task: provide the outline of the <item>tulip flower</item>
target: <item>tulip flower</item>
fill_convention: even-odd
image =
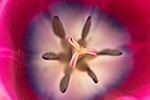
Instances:
[[[150,100],[150,93],[149,77],[150,70],[149,65],[150,53],[150,48],[149,44],[150,40],[149,25],[150,10],[149,1],[141,1],[136,0],[130,1],[128,0],[124,1],[114,0],[116,1],[106,0],[82,0],[78,1],[74,0],[70,1],[60,1],[34,0],[30,1],[26,0],[19,1],[7,0],[1,0],[0,3],[0,99],[5,100],[85,100],[83,99],[92,100]]]

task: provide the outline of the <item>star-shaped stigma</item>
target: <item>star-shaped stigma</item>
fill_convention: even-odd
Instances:
[[[75,67],[78,66],[78,69],[82,71],[86,71],[87,73],[94,82],[94,83],[98,83],[98,79],[96,75],[91,69],[86,62],[87,61],[80,59],[88,55],[94,56],[101,55],[106,55],[117,56],[122,54],[123,53],[119,50],[115,49],[105,49],[101,51],[97,52],[97,50],[96,49],[86,48],[87,45],[85,39],[89,32],[91,24],[91,16],[88,17],[83,27],[82,34],[81,33],[81,38],[78,42],[76,41],[74,36],[69,36],[67,40],[66,38],[66,34],[64,30],[63,26],[58,16],[54,16],[52,20],[52,27],[55,35],[59,37],[61,40],[62,46],[65,50],[66,51],[58,54],[56,54],[52,52],[48,52],[43,54],[42,57],[45,60],[57,60],[63,62],[63,63],[67,63],[64,73],[65,73],[64,77],[61,79],[60,84],[60,90],[63,94],[67,89],[68,87],[71,74]],[[82,62],[81,66],[80,64],[79,66],[78,62]],[[73,68],[70,68],[71,66]],[[69,45],[70,43],[70,47]],[[68,67],[69,65],[70,67]]]
[[[75,42],[75,38],[70,36],[69,38],[68,36],[68,42],[70,43],[72,50],[72,55],[69,65],[71,67],[74,69],[78,60],[83,57],[87,55],[96,56],[97,56],[96,52],[98,51],[95,49],[85,48],[79,45],[79,44],[76,40]]]

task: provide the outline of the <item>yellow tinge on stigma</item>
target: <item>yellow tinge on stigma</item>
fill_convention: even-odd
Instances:
[[[73,36],[69,36],[71,37],[68,37],[68,41],[70,44],[72,48],[72,55],[71,59],[69,63],[69,66],[73,68],[71,69],[74,69],[78,60],[83,57],[87,55],[90,55],[95,57],[96,55],[97,57],[97,50],[95,49],[85,48],[79,45],[79,44],[75,39]]]

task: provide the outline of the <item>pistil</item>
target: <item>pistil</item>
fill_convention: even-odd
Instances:
[[[74,69],[79,59],[87,55],[90,55],[95,57],[96,55],[97,57],[97,50],[95,49],[85,48],[79,45],[79,44],[75,39],[73,36],[69,36],[71,37],[68,37],[68,42],[70,43],[72,50],[72,56],[70,62],[69,61],[69,66],[73,68]]]

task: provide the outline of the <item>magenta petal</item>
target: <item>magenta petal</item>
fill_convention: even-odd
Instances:
[[[140,100],[136,98],[137,97],[131,96],[124,96],[120,97],[114,100]]]
[[[150,2],[149,0],[145,0],[141,2],[137,0],[129,1],[131,0],[121,1],[117,0],[113,1],[109,0],[105,0],[107,1],[102,2],[101,7],[107,12],[112,14],[122,21],[130,33],[131,37],[131,39],[130,48],[133,50],[134,54],[133,56],[134,60],[134,65],[132,70],[128,78],[124,84],[119,88],[106,97],[105,100],[107,100],[110,98],[114,98],[118,96],[122,96],[130,95],[130,96],[134,95],[137,99],[144,100],[149,100],[148,98],[150,94],[150,82],[149,84],[150,78],[147,76],[150,76],[150,62],[149,64],[150,56],[150,48],[148,44],[149,42],[150,44],[150,40],[149,33],[150,35],[149,28],[149,23],[148,19],[150,18]]]
[[[23,55],[18,55],[18,51],[23,49],[22,46],[22,39],[25,32],[24,33],[26,26],[27,28],[28,20],[32,18],[33,14],[38,11],[38,5],[36,1],[29,1],[28,3],[28,0],[16,1],[7,0],[6,5],[4,6],[0,16],[0,70],[1,68],[0,73],[1,79],[6,90],[11,99],[12,100],[30,100],[28,99],[36,100],[37,98],[29,87],[25,79],[24,78],[23,67],[23,63],[22,61]],[[18,59],[19,61],[19,62],[17,61]]]

